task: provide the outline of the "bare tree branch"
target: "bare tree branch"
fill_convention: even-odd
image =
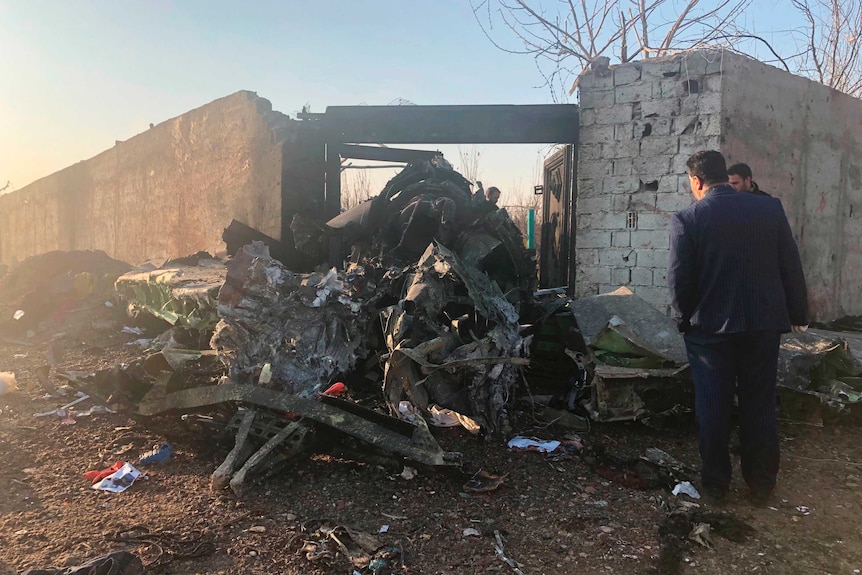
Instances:
[[[505,46],[498,34],[492,41],[494,45],[510,53],[531,54],[549,86],[567,74],[580,74],[600,56],[612,57],[621,62],[627,62],[639,57],[651,57],[688,49],[721,39],[732,45],[734,21],[752,0],[714,0],[706,7],[710,0],[561,0],[554,11],[537,0],[470,0],[474,15],[486,36],[491,37],[496,23],[501,23],[511,34],[512,46]],[[657,47],[650,46],[651,37],[662,38]],[[665,19],[663,12],[674,13],[673,19]]]
[[[791,0],[793,7],[803,16],[807,23],[805,38],[808,50],[797,59],[796,71],[813,78],[833,88],[857,97],[862,97],[862,15],[862,4],[857,0]]]

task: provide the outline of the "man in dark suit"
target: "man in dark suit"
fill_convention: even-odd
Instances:
[[[780,333],[805,330],[807,323],[807,292],[798,250],[780,201],[768,196],[737,192],[728,183],[725,159],[718,151],[701,151],[690,157],[687,163],[689,180],[696,203],[672,216],[668,278],[674,306],[680,315],[680,328],[683,332],[694,381],[700,454],[702,461],[702,484],[705,494],[715,502],[725,497],[731,480],[731,465],[728,448],[731,429],[730,419],[734,393],[738,396],[742,473],[755,503],[764,505],[775,486],[779,462],[779,450],[776,409],[776,380]]]

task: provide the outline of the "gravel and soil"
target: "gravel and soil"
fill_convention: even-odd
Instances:
[[[399,468],[328,454],[305,453],[280,473],[250,485],[242,499],[210,491],[209,477],[228,449],[196,434],[115,414],[95,414],[65,425],[59,417],[33,417],[69,401],[45,396],[33,372],[47,362],[52,339],[65,348],[58,368],[91,372],[139,357],[140,347],[125,345],[137,336],[121,333],[122,319],[99,307],[70,313],[45,324],[32,336],[0,341],[0,371],[15,371],[19,390],[0,395],[0,575],[22,572],[29,568],[76,565],[113,550],[127,549],[140,555],[151,573],[314,574],[372,572],[354,567],[325,534],[327,527],[341,526],[374,535],[384,546],[386,561],[373,564],[377,571],[406,574],[481,573],[567,574],[677,572],[681,573],[854,574],[862,569],[862,433],[859,427],[835,425],[823,428],[783,423],[781,430],[783,461],[775,500],[769,509],[750,506],[737,470],[730,501],[719,509],[705,504],[688,516],[670,515],[680,501],[665,490],[639,490],[608,480],[581,458],[550,462],[543,454],[514,452],[456,429],[434,430],[444,449],[464,453],[465,471],[418,469],[414,478],[404,479]],[[633,423],[595,425],[581,436],[586,444],[623,457],[635,457],[654,446],[695,467],[698,461],[693,422],[687,419],[661,431]],[[140,454],[167,439],[177,452],[167,464],[145,468],[147,476],[119,495],[92,490],[82,474]],[[463,483],[478,469],[508,476],[500,488],[485,494],[466,493]],[[711,523],[713,549],[686,541],[684,532],[697,523]],[[520,432],[560,440],[568,430],[525,425]],[[737,519],[754,531],[722,537],[721,523]],[[495,553],[495,531],[500,535],[507,564]]]

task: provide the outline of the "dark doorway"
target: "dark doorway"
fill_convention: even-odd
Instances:
[[[575,205],[577,194],[574,175],[576,163],[576,147],[570,144],[564,146],[545,161],[543,181],[543,216],[541,230],[541,246],[539,258],[539,288],[546,288],[568,286],[568,292],[572,292],[574,284]]]

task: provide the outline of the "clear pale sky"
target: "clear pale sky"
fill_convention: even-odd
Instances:
[[[552,97],[530,57],[505,54],[492,46],[474,19],[469,0],[332,0],[325,2],[287,0],[254,2],[139,0],[0,0],[0,189],[10,180],[10,192],[64,167],[90,157],[158,123],[238,90],[249,89],[270,100],[276,110],[293,115],[306,104],[319,113],[329,105],[387,104],[400,97],[417,104],[504,104],[552,103]],[[534,146],[482,146],[481,176],[486,185],[497,183],[504,188],[520,181],[530,188],[543,152]],[[786,34],[770,32],[789,27],[790,0],[756,0],[746,19],[777,45],[790,41]],[[451,162],[457,159],[450,150],[444,150]]]

